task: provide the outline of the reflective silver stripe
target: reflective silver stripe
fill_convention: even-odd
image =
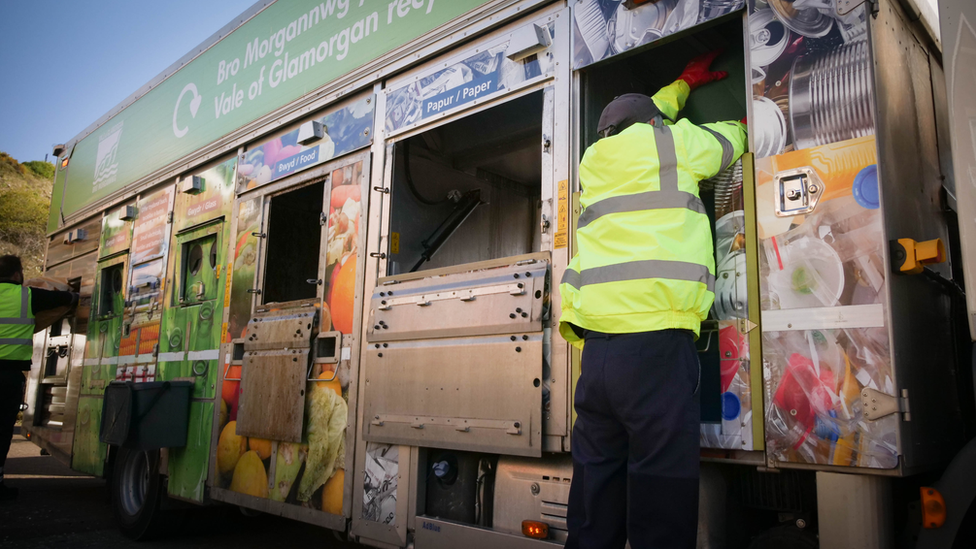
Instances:
[[[587,207],[581,215],[578,221],[578,229],[582,228],[601,216],[615,213],[674,208],[682,208],[705,214],[706,210],[701,200],[694,194],[682,191],[649,191],[642,193],[611,197],[597,202]]]
[[[21,294],[21,319],[30,319],[30,305],[29,301],[30,293],[29,289],[26,287],[22,287]]]
[[[734,147],[728,139],[719,133],[705,126],[699,126],[714,136],[721,145],[723,152],[721,164],[721,169],[723,171],[729,167],[733,161],[734,153]]]
[[[657,278],[662,279],[678,280],[705,283],[709,291],[714,291],[715,276],[709,272],[706,266],[687,262],[660,260],[642,260],[582,270],[580,274],[567,268],[560,283],[566,283],[577,289],[587,285],[604,283]]]
[[[562,277],[560,284],[568,284],[574,288],[578,290],[581,286],[581,277],[580,273],[571,269],[567,268]]]
[[[0,325],[27,325],[35,323],[32,319],[28,318],[27,319],[21,318],[0,318]]]
[[[187,360],[215,360],[219,358],[219,349],[211,349],[213,350],[193,351],[189,351],[187,355]]]
[[[159,362],[174,362],[183,361],[185,358],[185,352],[163,352],[158,354],[158,358]]]
[[[0,345],[33,345],[33,340],[29,338],[0,338]]]
[[[659,162],[659,170],[660,190],[665,191],[678,191],[678,183],[677,160],[674,139],[671,130],[668,126],[654,127],[657,154]]]

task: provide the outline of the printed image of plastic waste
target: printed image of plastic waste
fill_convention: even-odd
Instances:
[[[715,300],[711,316],[719,321],[717,333],[709,333],[704,337],[717,338],[719,350],[721,405],[721,421],[716,423],[701,423],[700,440],[702,448],[753,450],[752,425],[752,394],[750,382],[750,354],[747,335],[741,331],[742,325],[736,320],[748,318],[748,293],[746,261],[745,214],[743,207],[743,179],[741,159],[715,177],[701,183],[700,190],[713,192],[715,203],[716,271]]]
[[[885,328],[864,328],[860,329],[773,332],[764,334],[764,356],[768,364],[766,433],[767,451],[779,461],[815,464],[891,469],[897,465],[896,418],[890,415],[871,422],[864,419],[859,396],[861,389],[866,386],[892,395],[894,391],[890,368],[887,332]]]
[[[554,67],[554,54],[549,50],[514,62],[505,56],[510,43],[506,40],[448,66],[388,92],[385,120],[386,132],[392,132],[415,123],[425,118],[443,113],[475,100],[481,99],[502,90],[511,89],[524,82],[541,75],[550,73]],[[551,41],[555,36],[555,25],[551,23],[548,27]]]
[[[756,161],[758,230],[762,251],[760,255],[763,310],[797,309],[881,303],[886,272],[882,254],[883,238],[875,141],[874,137],[865,137],[787,153]]]
[[[743,8],[746,0],[662,0],[640,3],[629,0],[578,0],[575,4],[573,13],[574,45],[574,68],[579,69],[606,58],[652,42],[658,39]]]
[[[766,438],[769,451],[778,461],[883,468],[897,465],[896,420],[891,416],[872,422],[863,418],[859,395],[864,386],[894,395],[887,331],[883,327],[886,307],[884,245],[874,136],[869,136],[789,152],[756,161],[760,274],[766,390]],[[836,316],[841,305],[849,328],[818,328]],[[803,323],[804,329],[793,329],[793,323]]]
[[[749,39],[752,72],[753,100],[750,127],[751,149],[758,158],[874,134],[873,108],[870,93],[869,52],[867,39],[866,9],[862,4],[845,13],[843,5],[832,0],[750,0]]]
[[[392,524],[396,518],[397,481],[398,477],[398,446],[369,442],[367,446],[364,479],[363,519],[386,524]]]
[[[370,129],[373,124],[375,98],[370,95],[329,113],[313,121],[320,125],[322,137],[303,145],[298,142],[301,127],[250,149],[244,155],[244,159],[239,168],[238,192],[242,192],[262,185],[367,146],[371,143]]]

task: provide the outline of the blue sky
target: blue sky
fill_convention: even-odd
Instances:
[[[0,0],[0,149],[22,162],[42,159],[51,152],[53,144],[68,141],[170,65],[248,8],[258,0],[166,0],[162,2],[136,2],[129,0]]]

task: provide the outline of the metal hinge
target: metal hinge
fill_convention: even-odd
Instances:
[[[738,330],[741,334],[746,334],[759,326],[757,324],[748,319],[739,319],[735,322],[739,325],[737,326]]]
[[[904,421],[911,421],[908,393],[908,389],[902,389],[901,393],[901,397],[895,397],[874,389],[868,388],[864,388],[861,392],[861,401],[864,418],[871,421],[875,421],[886,416],[897,413],[902,413]]]
[[[167,221],[165,221],[169,224],[173,222],[174,217],[174,213],[173,211],[169,211],[167,214]]]

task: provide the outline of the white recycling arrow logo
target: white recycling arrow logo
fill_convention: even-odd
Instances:
[[[191,115],[194,119],[202,102],[202,96],[199,95],[196,86],[192,83],[188,83],[181,92],[177,100],[173,115],[173,132],[177,138],[183,137],[188,131],[190,127],[179,128],[177,121],[177,117],[180,105],[184,95],[190,92],[193,96],[189,104]]]

